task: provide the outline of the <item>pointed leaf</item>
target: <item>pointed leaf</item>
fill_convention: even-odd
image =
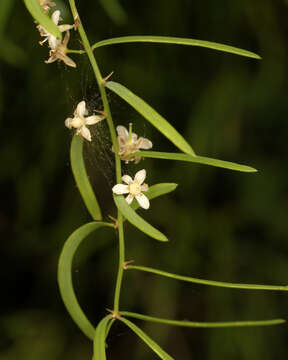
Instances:
[[[177,188],[178,184],[172,183],[161,183],[157,184],[150,186],[148,191],[146,192],[145,193],[149,200],[151,200],[160,196],[164,195],[173,191]],[[137,201],[134,201],[131,205],[131,206],[133,210],[137,210],[140,206]]]
[[[196,278],[171,273],[157,269],[152,268],[143,266],[127,265],[126,269],[143,271],[170,278],[177,280],[205,285],[212,286],[227,288],[242,289],[253,290],[284,291],[288,291],[288,286],[284,285],[266,285],[254,284],[236,283],[232,283],[220,281],[216,281]]]
[[[94,327],[86,317],[79,304],[74,291],[72,277],[72,268],[74,256],[79,246],[82,242],[89,234],[98,229],[105,226],[114,228],[112,224],[101,222],[90,222],[80,227],[71,234],[65,243],[59,259],[58,270],[58,282],[62,299],[66,307],[72,318],[87,337],[93,340],[95,331]]]
[[[34,19],[42,26],[51,34],[60,39],[62,39],[62,35],[59,29],[58,28],[47,14],[42,9],[38,0],[24,0],[26,7]]]
[[[190,162],[219,167],[237,171],[248,172],[257,172],[257,170],[252,167],[231,162],[200,156],[196,155],[197,156],[192,156],[187,154],[175,153],[158,152],[150,151],[141,151],[143,152],[133,153],[133,157],[140,157],[153,158],[173,160]]]
[[[101,211],[97,200],[89,180],[86,170],[83,155],[83,139],[75,134],[72,141],[71,146],[70,154],[72,171],[77,185],[81,195],[88,210],[94,220],[102,220]]]
[[[155,317],[140,314],[131,312],[121,311],[121,315],[139,319],[142,320],[158,323],[175,326],[189,327],[208,328],[213,328],[236,327],[246,327],[265,326],[278,325],[287,322],[283,319],[262,320],[250,321],[242,321],[220,322],[199,322],[183,321],[173,320]]]
[[[152,43],[161,43],[194,46],[208,48],[215,50],[234,54],[257,59],[261,59],[260,56],[252,52],[235,47],[217,43],[213,42],[200,40],[196,39],[182,38],[173,37],[155,36],[127,36],[123,37],[112,38],[98,42],[91,47],[94,49],[103,46],[117,44],[141,42]]]
[[[126,201],[122,195],[117,195],[113,194],[114,201],[118,209],[122,214],[129,222],[140,230],[148,235],[153,238],[160,241],[168,241],[167,237],[158,230],[151,225],[136,213]]]
[[[191,155],[196,155],[191,147],[177,130],[165,119],[149,105],[143,100],[128,89],[124,86],[120,84],[115,82],[110,81],[106,83],[106,87],[110,89],[129,104],[137,111],[176,146],[182,151]]]
[[[107,328],[108,330],[110,324],[113,320],[111,315],[108,315],[101,320],[96,328],[94,340],[94,351],[93,358],[99,360],[106,360],[106,344]]]
[[[173,358],[168,354],[153,340],[137,326],[133,323],[127,319],[120,317],[119,320],[120,320],[127,325],[130,329],[134,331],[136,335],[144,341],[161,359],[166,360],[173,360]]]

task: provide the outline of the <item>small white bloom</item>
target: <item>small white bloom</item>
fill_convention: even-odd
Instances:
[[[91,141],[91,135],[90,131],[87,127],[86,125],[92,125],[97,123],[105,118],[105,116],[103,115],[97,115],[87,116],[88,114],[88,110],[87,110],[85,101],[81,101],[77,106],[77,107],[74,112],[74,117],[72,118],[67,118],[65,121],[65,126],[69,128],[70,130],[73,127],[77,129],[76,134],[80,136],[81,136],[89,141]]]
[[[149,200],[142,192],[146,192],[149,188],[147,184],[143,183],[146,177],[146,170],[142,169],[135,174],[134,180],[128,175],[124,175],[121,180],[128,185],[120,184],[116,184],[111,190],[116,194],[129,194],[126,198],[127,204],[131,204],[135,196],[141,208],[148,209],[150,205]]]
[[[46,14],[47,13],[50,11],[50,8],[56,6],[56,3],[50,0],[39,0],[40,5]]]
[[[70,37],[70,35],[69,31],[66,31],[65,38],[64,36],[63,42],[59,42],[54,50],[50,50],[49,55],[50,55],[49,59],[44,62],[47,64],[52,63],[58,60],[58,61],[62,61],[67,65],[71,67],[76,67],[76,63],[69,57],[66,55],[67,51],[67,45],[69,41]]]
[[[124,126],[120,125],[116,128],[118,134],[117,141],[118,139],[119,155],[121,160],[125,160],[126,164],[130,161],[135,161],[133,162],[137,163],[142,159],[139,157],[129,157],[130,154],[137,152],[141,149],[145,149],[146,150],[152,148],[153,145],[151,141],[145,138],[141,137],[138,138],[137,134],[132,132],[132,123],[129,126],[129,132]],[[114,151],[113,147],[111,151]]]
[[[51,50],[55,50],[58,44],[61,43],[61,40],[56,38],[56,37],[47,31],[43,26],[39,25],[37,27],[40,33],[40,36],[45,37],[45,39],[39,43],[42,45],[47,41]],[[68,24],[62,25],[58,25],[59,21],[63,19],[61,19],[61,14],[60,10],[55,10],[57,11],[54,11],[51,17],[51,19],[61,32],[63,32],[69,30],[75,26],[73,25],[66,25]]]

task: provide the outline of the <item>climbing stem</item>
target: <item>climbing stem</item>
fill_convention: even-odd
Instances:
[[[116,283],[115,291],[114,296],[114,312],[117,314],[119,311],[119,304],[120,294],[123,276],[123,272],[124,268],[123,269],[125,258],[125,244],[124,239],[123,222],[123,218],[120,212],[118,210],[118,221],[119,241],[119,264]]]
[[[95,75],[96,80],[98,84],[104,108],[104,113],[105,113],[111,137],[113,147],[115,154],[116,178],[116,183],[121,183],[121,179],[122,175],[121,170],[121,161],[119,155],[117,138],[115,129],[109,104],[106,92],[105,85],[105,79],[103,79],[95,57],[92,50],[91,46],[83,26],[75,4],[75,0],[69,0],[70,5],[74,20],[75,24],[78,29],[84,49],[88,57]],[[114,303],[114,312],[118,314],[119,308],[119,302],[122,282],[123,274],[123,266],[125,258],[125,245],[124,241],[123,218],[120,212],[118,210],[118,217],[117,221],[119,236],[119,261],[116,284],[115,288]]]
[[[121,161],[118,155],[118,145],[116,133],[113,122],[109,104],[107,97],[105,86],[105,81],[102,77],[101,73],[94,55],[90,44],[88,38],[84,29],[79,15],[75,4],[75,0],[69,0],[70,5],[74,20],[74,21],[77,26],[83,45],[88,57],[94,72],[96,80],[98,84],[102,100],[103,101],[104,111],[106,115],[109,129],[114,150],[115,150],[116,177],[117,183],[121,183]]]

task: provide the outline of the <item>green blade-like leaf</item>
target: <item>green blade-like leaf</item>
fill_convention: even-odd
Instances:
[[[141,151],[143,152],[133,153],[133,157],[142,157],[151,158],[164,159],[182,161],[197,163],[207,165],[238,171],[247,172],[257,172],[257,170],[252,167],[235,163],[220,160],[196,155],[197,156],[192,156],[187,154],[175,153],[158,152],[150,151]]]
[[[38,0],[24,0],[24,2],[28,10],[34,19],[42,26],[51,34],[60,39],[62,39],[62,35],[60,31],[48,15],[47,16],[41,7],[40,4]]]
[[[68,311],[75,322],[87,337],[93,340],[95,331],[94,327],[87,318],[81,308],[78,302],[74,291],[72,277],[72,268],[74,256],[79,246],[86,237],[92,232],[102,227],[106,226],[114,228],[112,224],[101,222],[90,222],[80,227],[71,234],[65,243],[59,259],[58,270],[58,283],[63,301]]]
[[[146,192],[145,193],[149,200],[151,200],[160,196],[164,195],[173,191],[177,188],[178,184],[172,183],[161,183],[157,184],[150,186],[148,191]],[[134,201],[131,205],[131,206],[133,210],[137,210],[140,206],[137,201]]]
[[[127,220],[136,227],[140,230],[148,235],[153,238],[160,241],[168,241],[167,237],[158,230],[151,225],[136,213],[126,201],[122,195],[117,195],[113,194],[114,201],[118,209]]]
[[[282,324],[286,322],[284,319],[260,320],[254,321],[242,321],[220,322],[199,322],[181,321],[166,319],[155,317],[145,315],[141,314],[128,312],[124,311],[121,311],[121,315],[139,319],[142,320],[158,323],[175,326],[189,327],[206,328],[213,328],[236,327],[246,327],[265,326],[269,326]]]
[[[258,290],[279,291],[288,291],[288,286],[284,285],[266,285],[254,284],[236,283],[232,283],[220,281],[216,281],[196,278],[171,273],[157,269],[152,268],[143,266],[128,265],[124,268],[127,270],[136,270],[143,271],[170,278],[177,280],[200,284],[204,285],[220,287],[227,288],[241,289],[252,290]]]
[[[88,210],[94,220],[102,220],[101,210],[89,180],[86,170],[83,155],[83,139],[79,136],[75,134],[72,141],[71,146],[70,155],[72,171],[77,185],[81,195]]]
[[[128,89],[124,86],[120,84],[115,82],[110,81],[106,83],[106,87],[110,89],[129,104],[165,136],[176,146],[182,151],[191,155],[195,155],[194,151],[191,147],[186,141],[169,122],[165,119],[149,105],[143,100]]]
[[[102,5],[105,10],[107,14],[116,24],[121,25],[127,22],[127,15],[124,9],[118,0],[100,0],[101,5]]]
[[[157,36],[127,36],[123,37],[112,38],[98,42],[91,47],[94,49],[103,46],[118,44],[129,43],[141,42],[152,43],[161,43],[194,46],[208,48],[215,50],[234,54],[257,59],[261,59],[260,56],[252,52],[235,47],[217,43],[213,42],[200,40],[196,39],[182,38],[173,37]]]
[[[94,351],[93,358],[99,360],[106,360],[106,344],[107,328],[108,330],[110,324],[113,320],[112,315],[108,315],[101,320],[96,328],[94,340]]]
[[[120,317],[119,320],[120,320],[127,325],[130,329],[134,331],[137,336],[143,340],[161,359],[166,360],[173,360],[173,358],[168,354],[153,340],[137,326],[133,323],[127,319]]]

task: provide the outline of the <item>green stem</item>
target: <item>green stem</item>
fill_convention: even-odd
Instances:
[[[119,241],[119,262],[115,289],[114,298],[114,312],[117,314],[119,311],[119,303],[121,288],[123,276],[123,272],[124,268],[123,269],[125,258],[125,249],[124,236],[123,223],[123,219],[122,215],[119,210],[118,213],[118,221]]]
[[[83,50],[77,50],[71,49],[67,49],[66,52],[69,53],[81,54],[85,54],[85,51]]]
[[[75,4],[75,0],[69,0],[70,5],[74,20],[78,22],[78,28],[79,32],[85,51],[87,54],[95,75],[96,80],[98,84],[104,108],[113,146],[115,154],[116,178],[116,183],[121,183],[122,172],[121,171],[121,162],[120,158],[118,154],[118,144],[117,137],[113,121],[105,87],[105,81],[102,76],[95,58],[90,44],[88,38],[84,29],[79,15]],[[117,223],[118,221],[119,239],[119,261],[117,277],[115,289],[114,304],[114,312],[118,314],[119,308],[119,303],[120,293],[123,275],[123,266],[125,259],[125,248],[124,239],[123,222],[123,218],[120,212],[118,210],[118,216]]]
[[[276,325],[281,324],[287,322],[283,319],[262,320],[260,321],[246,321],[224,322],[198,322],[182,321],[172,320],[149,316],[131,312],[121,311],[121,315],[124,316],[135,318],[142,320],[175,326],[192,327],[208,328],[231,327],[238,327],[259,326],[263,326]]]
[[[191,277],[183,276],[171,273],[166,272],[161,270],[151,268],[142,266],[128,265],[125,269],[137,270],[152,273],[154,274],[171,278],[178,280],[194,283],[205,285],[220,287],[228,288],[232,288],[252,290],[259,290],[282,291],[288,291],[288,286],[261,285],[255,284],[248,284],[234,283],[215,281],[195,278]]]
[[[102,76],[95,58],[90,44],[88,38],[84,29],[79,15],[75,4],[75,0],[69,0],[70,5],[74,20],[78,22],[78,29],[85,51],[87,54],[95,75],[96,80],[98,84],[102,100],[103,101],[104,111],[106,115],[109,129],[114,150],[115,150],[116,177],[117,183],[121,183],[121,161],[118,155],[118,145],[116,133],[113,122],[109,104],[107,97],[105,86],[105,82]]]

